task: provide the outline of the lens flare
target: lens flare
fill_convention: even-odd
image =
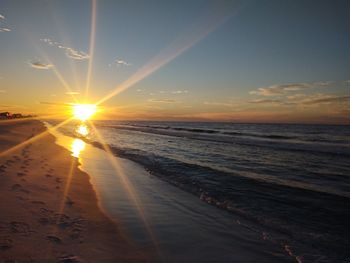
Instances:
[[[85,121],[89,120],[96,112],[97,110],[97,108],[95,104],[74,104],[73,107],[73,112],[74,118],[84,122]]]

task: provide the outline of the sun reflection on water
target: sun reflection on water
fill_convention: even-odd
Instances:
[[[72,143],[71,147],[72,155],[73,156],[77,158],[79,158],[80,154],[85,148],[86,143],[82,140],[77,138],[75,138]]]
[[[90,132],[88,127],[84,124],[80,124],[75,130],[75,132],[76,132],[78,136],[86,137]]]

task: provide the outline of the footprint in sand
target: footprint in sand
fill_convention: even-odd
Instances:
[[[13,186],[12,184],[11,190],[14,191],[20,190],[22,187],[20,184],[14,184]]]
[[[17,199],[21,201],[26,201],[29,199],[22,196],[16,196],[16,200]]]
[[[20,191],[28,194],[29,193],[31,192],[27,190],[22,187],[22,185],[18,184],[14,184],[13,186],[12,184],[11,190],[14,191]]]
[[[0,251],[3,251],[9,249],[13,246],[13,240],[7,237],[0,237]]]
[[[24,222],[14,221],[10,223],[10,229],[12,233],[15,233],[20,234],[26,236],[30,235],[31,232],[34,232],[30,230],[30,226],[26,223]]]
[[[74,204],[74,200],[73,202],[72,200],[69,196],[68,198],[67,196],[66,201],[65,203],[69,206],[72,206]]]
[[[17,175],[18,177],[22,177],[28,175],[24,172],[18,172]]]
[[[4,173],[6,170],[7,166],[5,165],[0,165],[0,174]]]
[[[58,183],[62,183],[62,179],[58,177],[56,177],[55,181]]]
[[[50,235],[46,236],[46,239],[55,244],[62,244],[62,240],[58,237],[54,235]]]
[[[58,260],[58,262],[65,263],[80,263],[84,262],[77,256],[73,255],[65,255],[61,256]]]
[[[12,160],[8,160],[4,163],[8,166],[10,166],[15,162]]]
[[[45,205],[45,202],[41,201],[33,200],[35,201],[31,201],[32,204],[39,205]]]

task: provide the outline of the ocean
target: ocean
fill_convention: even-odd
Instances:
[[[350,126],[332,125],[262,124],[183,122],[115,121],[95,121],[94,124],[98,130],[98,134],[90,127],[91,133],[84,139],[102,150],[103,144],[107,144],[116,156],[131,160],[142,165],[151,174],[164,181],[196,196],[205,203],[225,211],[228,219],[232,216],[241,218],[250,229],[261,231],[263,239],[279,246],[283,246],[286,253],[294,254],[296,261],[305,262],[350,262],[350,170]],[[66,135],[74,136],[75,125],[68,125],[61,129]]]

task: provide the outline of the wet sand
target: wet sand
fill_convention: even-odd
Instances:
[[[70,152],[55,144],[55,138],[48,133],[34,141],[4,155],[5,151],[35,135],[47,130],[39,121],[23,120],[24,121],[12,122],[0,121],[0,255],[0,262],[152,262],[149,255],[147,255],[128,240],[122,233],[117,224],[113,222],[99,209],[96,195],[89,181],[89,176],[78,169],[78,159],[72,156]]]

